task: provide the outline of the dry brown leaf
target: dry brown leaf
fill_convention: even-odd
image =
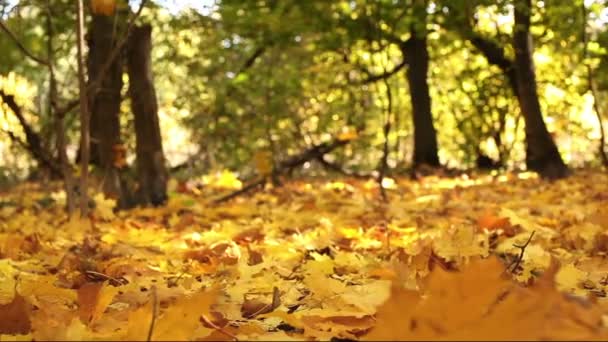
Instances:
[[[262,229],[258,227],[250,229],[242,231],[244,232],[239,233],[233,237],[233,241],[237,243],[238,244],[247,244],[249,243],[262,241],[264,239],[265,235],[262,231]]]
[[[11,302],[0,306],[0,334],[28,334],[31,330],[31,323],[29,314],[30,310],[30,306],[27,302],[24,297],[17,293]]]
[[[243,303],[241,307],[241,311],[242,317],[251,319],[259,315],[268,313],[274,311],[281,304],[280,293],[277,287],[273,287],[273,292],[272,301],[268,302],[257,299],[246,299]]]
[[[231,241],[226,242],[222,242],[218,242],[207,248],[201,248],[189,250],[184,253],[184,258],[198,261],[202,263],[213,265],[221,264],[230,265],[235,265],[241,257],[240,247],[235,242]]]

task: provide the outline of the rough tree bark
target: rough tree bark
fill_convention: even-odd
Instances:
[[[135,120],[136,142],[136,162],[139,185],[136,198],[138,204],[148,204],[159,205],[167,200],[167,174],[158,115],[158,106],[151,65],[151,25],[144,25],[134,28],[129,38],[127,60],[129,79],[129,94],[131,98],[131,105]]]
[[[126,207],[130,205],[129,195],[119,169],[115,162],[115,155],[116,147],[120,145],[120,131],[119,116],[121,99],[122,79],[122,63],[120,58],[116,58],[109,67],[98,91],[90,99],[90,109],[91,163],[98,165],[102,171],[103,189],[105,194],[117,199],[119,207]],[[89,83],[98,78],[102,68],[117,44],[117,38],[115,34],[115,18],[101,15],[93,15],[89,36],[89,52],[88,61]]]
[[[515,52],[515,72],[517,77],[518,99],[525,120],[526,148],[526,164],[528,169],[536,171],[543,177],[551,179],[563,178],[568,175],[569,171],[562,159],[557,147],[547,129],[543,119],[537,92],[535,69],[534,71],[532,39],[530,32],[531,0],[515,0],[514,5],[514,24],[513,45]]]
[[[440,166],[438,155],[436,132],[434,127],[431,106],[431,101],[427,77],[429,65],[429,56],[427,48],[426,15],[426,1],[420,0],[415,2],[413,11],[416,17],[420,22],[416,25],[412,25],[410,38],[402,47],[404,54],[407,58],[408,63],[407,76],[410,92],[410,96],[413,114],[414,138],[414,142],[413,165],[414,169],[424,164],[435,167]]]

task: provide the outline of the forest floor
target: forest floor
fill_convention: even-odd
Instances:
[[[445,178],[431,176],[415,181],[404,178],[384,181],[388,197],[383,202],[375,181],[347,179],[294,181],[215,205],[212,200],[228,192],[237,182],[225,173],[205,182],[170,183],[170,199],[166,206],[113,212],[114,201],[97,194],[92,218],[67,220],[61,192],[49,193],[43,184],[26,183],[0,195],[0,339],[71,340],[109,339],[122,340],[275,340],[508,339],[608,339],[608,175],[605,171],[579,170],[571,178],[547,183],[530,173]]]

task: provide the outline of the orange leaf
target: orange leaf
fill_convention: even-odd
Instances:
[[[106,282],[102,283],[90,283],[92,282],[83,284],[77,291],[78,295],[79,311],[80,319],[85,323],[91,323],[99,319],[105,310],[119,290],[115,287],[109,286]]]
[[[91,8],[93,13],[95,14],[104,15],[108,16],[113,15],[116,7],[116,0],[91,0]]]
[[[509,235],[513,235],[514,229],[510,223],[509,218],[501,217],[492,212],[486,212],[480,216],[477,220],[477,224],[480,229],[486,229],[491,230],[503,229]]]

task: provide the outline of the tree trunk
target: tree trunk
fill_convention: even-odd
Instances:
[[[536,171],[544,178],[555,179],[565,177],[569,172],[567,167],[563,161],[555,144],[547,129],[543,119],[537,92],[535,73],[533,62],[533,54],[532,39],[530,33],[531,0],[516,0],[514,8],[514,28],[513,45],[515,52],[515,69],[517,77],[518,100],[525,120],[526,148],[526,162],[528,169]]]
[[[105,194],[118,200],[119,207],[129,206],[129,195],[117,164],[115,152],[120,144],[120,129],[119,116],[121,99],[122,79],[122,66],[121,59],[117,58],[110,67],[98,91],[90,101],[90,134],[91,162],[99,166],[102,171],[103,189]],[[97,78],[100,70],[109,57],[117,42],[114,17],[99,15],[94,15],[92,21],[89,40],[89,56],[88,61],[89,83]]]
[[[86,88],[84,52],[85,39],[84,36],[84,6],[82,0],[77,0],[77,41],[78,75],[79,85],[80,119],[81,128],[80,131],[81,163],[80,186],[80,209],[81,217],[87,217],[88,213],[88,171],[90,155],[90,140],[89,131],[90,127],[88,105],[88,97]]]
[[[148,204],[159,205],[167,200],[167,175],[158,115],[158,108],[151,63],[151,25],[145,25],[133,29],[129,38],[127,59],[129,79],[129,94],[131,98],[131,105],[135,120],[137,177],[139,181],[139,186],[137,196],[137,202],[144,205]]]
[[[431,101],[427,76],[429,64],[429,56],[427,48],[427,35],[425,26],[426,22],[426,1],[416,1],[414,8],[416,16],[420,22],[412,26],[410,39],[404,45],[404,53],[408,61],[407,77],[410,91],[410,96],[413,114],[414,138],[414,143],[413,166],[415,168],[424,164],[435,167],[440,166],[438,155],[438,151],[436,133],[433,123],[431,107]]]

